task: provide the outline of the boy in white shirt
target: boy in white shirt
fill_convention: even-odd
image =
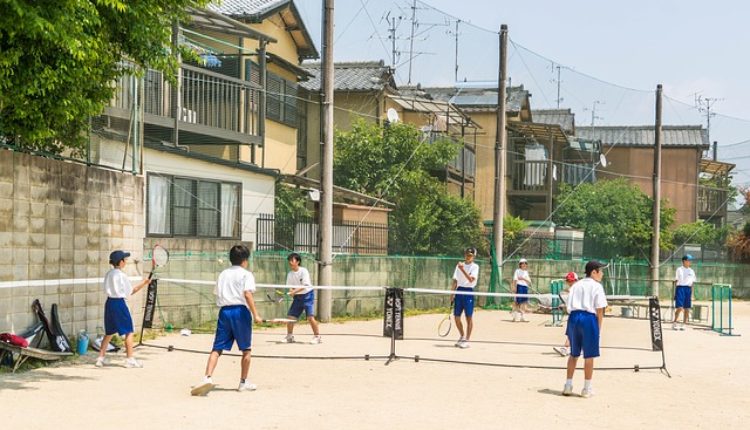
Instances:
[[[192,395],[203,395],[209,392],[213,387],[212,374],[223,351],[229,351],[235,342],[242,353],[241,366],[241,375],[238,391],[253,391],[258,387],[247,380],[251,360],[252,328],[253,320],[258,323],[263,322],[256,309],[252,293],[256,290],[254,276],[247,270],[250,253],[248,248],[243,245],[236,245],[231,248],[229,255],[232,266],[226,269],[220,274],[214,291],[217,305],[221,308],[218,317],[217,327],[212,350],[207,363],[205,375],[203,381],[191,390]]]
[[[142,368],[142,364],[133,357],[134,331],[132,318],[126,302],[126,298],[136,293],[151,283],[151,279],[145,279],[133,287],[127,275],[123,271],[130,253],[115,249],[110,255],[109,262],[113,267],[104,277],[104,288],[108,297],[105,306],[104,316],[105,322],[105,336],[102,342],[99,355],[95,363],[95,367],[103,367],[105,363],[105,355],[111,340],[115,333],[125,336],[126,353],[127,357],[125,367],[130,368]]]
[[[519,267],[514,273],[512,287],[513,293],[518,294],[528,294],[531,283],[528,271],[528,264],[527,259],[523,258],[519,260]],[[512,306],[512,312],[513,322],[519,321],[527,322],[524,315],[528,301],[528,297],[515,297]]]
[[[311,343],[319,345],[322,341],[319,331],[319,326],[314,315],[314,292],[308,270],[300,266],[301,262],[301,256],[296,253],[291,253],[287,259],[290,267],[285,284],[292,287],[288,293],[293,297],[293,301],[287,313],[288,318],[297,320],[304,311],[312,329],[314,335]],[[291,322],[287,324],[287,333],[285,341],[289,343],[294,343],[294,337],[293,332],[295,323]]]
[[[685,326],[688,322],[689,312],[692,306],[691,302],[692,296],[692,286],[696,279],[695,273],[691,267],[692,255],[688,254],[682,257],[682,266],[676,270],[674,284],[676,285],[674,298],[676,311],[672,327],[673,330],[685,330]],[[683,324],[678,325],[678,319],[681,312],[683,313]]]
[[[584,360],[584,367],[585,382],[581,396],[587,398],[594,394],[591,385],[594,366],[594,358],[600,355],[599,346],[600,334],[604,311],[607,306],[606,298],[603,287],[600,282],[603,276],[603,269],[606,265],[594,260],[588,262],[585,268],[586,278],[573,284],[569,291],[567,306],[569,317],[566,331],[570,344],[570,354],[567,365],[567,378],[562,394],[567,397],[573,393],[572,379],[575,371],[578,358],[583,350]]]
[[[460,337],[454,346],[465,349],[469,347],[469,342],[473,328],[474,294],[451,294],[451,300],[454,304],[454,318]],[[465,261],[457,264],[453,274],[451,290],[469,292],[473,292],[476,285],[479,271],[478,265],[473,262],[477,252],[476,248],[470,247],[465,250]],[[466,322],[466,332],[464,332],[464,327],[461,320],[462,313],[465,314]]]

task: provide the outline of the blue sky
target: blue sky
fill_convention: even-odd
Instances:
[[[750,57],[744,54],[750,44],[747,18],[750,14],[750,3],[722,0],[711,2],[688,0],[631,0],[627,2],[584,0],[555,1],[426,0],[417,2],[417,25],[414,51],[420,53],[412,61],[412,82],[427,85],[449,85],[453,83],[455,18],[461,19],[459,26],[459,80],[479,81],[496,79],[498,42],[496,32],[503,23],[508,24],[512,42],[509,51],[509,72],[513,85],[522,84],[532,91],[532,108],[549,108],[557,105],[556,65],[561,65],[561,107],[571,107],[576,114],[576,124],[591,125],[591,106],[596,105],[596,124],[652,124],[654,119],[653,91],[659,82],[665,87],[664,124],[706,124],[706,119],[695,108],[695,94],[718,99],[713,105],[714,111],[721,114],[711,118],[711,140],[719,141],[719,159],[737,163],[736,184],[750,184],[750,142],[737,144],[750,139],[750,90],[747,77]],[[397,62],[397,82],[403,85],[408,81],[408,37],[410,32],[411,0],[337,0],[335,6],[335,39],[334,54],[336,61],[385,59],[390,64],[391,41],[387,39],[386,13],[398,17],[397,44],[401,54]],[[315,40],[319,41],[321,0],[295,0]]]

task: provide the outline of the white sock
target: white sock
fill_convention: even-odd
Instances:
[[[587,390],[591,390],[591,380],[585,380],[584,383],[584,389]]]
[[[566,381],[565,385],[568,386],[572,386],[573,384],[573,380],[572,378],[570,379],[566,379]]]

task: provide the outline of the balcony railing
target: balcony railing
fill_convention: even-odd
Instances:
[[[180,123],[179,127],[190,133],[186,142],[181,139],[181,143],[222,143],[228,140],[240,143],[252,143],[257,136],[259,87],[253,83],[188,65],[182,64],[181,69],[181,77],[179,109],[176,113]],[[165,78],[162,73],[154,70],[148,70],[143,77],[144,95],[143,99],[144,119],[145,123],[169,128],[173,126],[175,111],[172,105],[174,101],[172,95],[173,87]],[[138,79],[129,73],[118,78],[116,96],[111,103],[107,114],[130,112],[134,103]],[[212,142],[210,137],[215,137],[216,141]]]
[[[513,160],[511,163],[510,172],[512,180],[512,186],[511,191],[534,193],[548,191],[548,172],[550,165],[548,160],[536,160],[532,161],[520,160]],[[572,185],[577,185],[583,182],[595,182],[595,172],[592,172],[592,166],[585,164],[563,163],[553,162],[553,168],[556,174],[553,177],[555,186],[564,183]]]
[[[700,186],[698,189],[698,196],[697,203],[699,216],[721,216],[725,215],[726,207],[727,192],[728,191],[714,188]]]

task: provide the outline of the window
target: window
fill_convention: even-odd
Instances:
[[[266,118],[283,123],[292,127],[298,127],[298,110],[297,105],[298,85],[291,81],[286,80],[279,76],[270,72],[266,72],[266,86],[267,90],[266,105]],[[245,80],[256,83],[260,83],[259,65],[250,60],[246,60],[245,75]]]
[[[239,184],[200,179],[196,179],[157,174],[148,174],[148,183],[147,232],[148,236],[183,236],[229,238],[240,238],[240,194],[241,188]]]

